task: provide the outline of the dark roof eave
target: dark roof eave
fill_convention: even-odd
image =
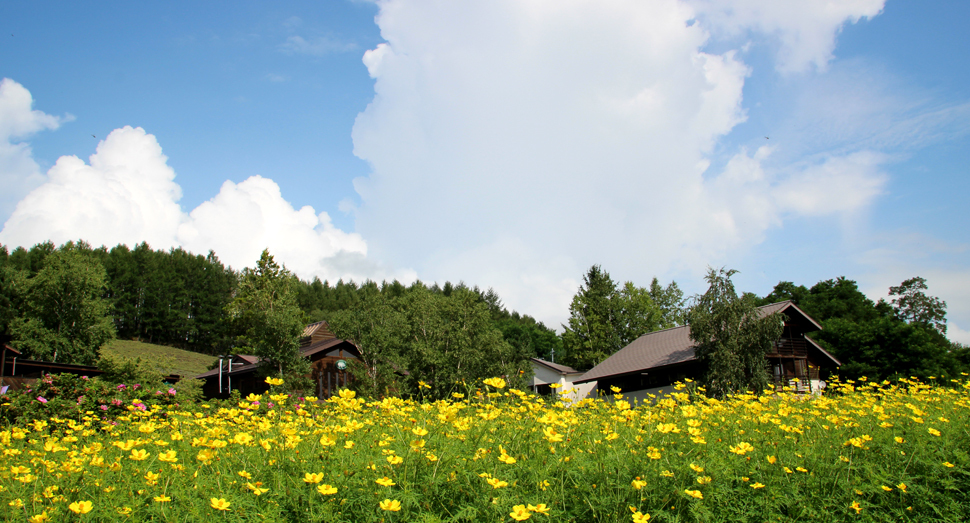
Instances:
[[[696,357],[692,357],[688,359],[660,366],[648,367],[626,372],[600,376],[588,379],[582,379],[574,381],[574,384],[577,384],[623,377],[634,375],[642,374],[646,372],[658,372],[667,370],[671,368],[691,363],[697,361]]]

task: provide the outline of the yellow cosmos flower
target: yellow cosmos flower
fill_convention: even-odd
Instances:
[[[526,507],[525,505],[515,505],[511,513],[509,514],[511,518],[517,521],[524,521],[530,519],[532,514]]]
[[[905,483],[901,483],[895,486],[901,491],[905,492],[907,488],[907,486]]]
[[[412,431],[416,436],[421,437],[422,437],[428,434],[428,432],[425,428],[419,427],[415,427],[417,428],[412,429]]]
[[[237,474],[241,477],[245,479],[252,479],[252,475],[246,471],[242,470],[237,472]]]
[[[808,471],[808,470],[800,466],[798,468],[797,466],[795,470],[803,473],[807,473]]]
[[[529,511],[545,515],[549,515],[550,509],[543,503],[536,505],[532,505],[530,504],[526,507]]]
[[[385,476],[385,477],[375,480],[376,483],[382,486],[388,487],[392,486],[396,484],[393,480]]]
[[[336,494],[337,488],[332,486],[328,484],[322,484],[317,487],[317,491],[322,495],[329,495]]]
[[[164,462],[177,462],[177,453],[173,450],[168,451],[162,452],[158,454],[158,460]]]
[[[665,470],[661,472],[660,475],[664,477],[674,477],[674,474],[668,470]]]
[[[849,506],[849,508],[853,510],[858,514],[860,513],[862,509],[858,501],[853,501]]]
[[[214,509],[221,511],[228,511],[231,503],[227,501],[223,498],[216,498],[212,497],[214,498],[210,498],[210,506]]]
[[[73,512],[77,514],[86,514],[90,512],[93,507],[93,503],[90,501],[78,501],[70,504],[68,508]]]
[[[689,466],[694,472],[698,473],[702,473],[704,472],[704,468],[693,463],[692,462]]]
[[[760,483],[761,482],[756,482],[750,485],[750,487],[754,489],[760,489],[765,487],[765,485]]]
[[[691,490],[687,489],[683,492],[689,496],[696,499],[703,499],[703,496],[701,492],[697,490]]]
[[[889,492],[893,490],[892,488],[885,485],[882,485],[881,487],[883,491]]]
[[[29,523],[44,523],[50,520],[50,517],[45,510],[40,514],[35,515],[27,519]]]
[[[702,476],[697,478],[697,483],[702,485],[709,484],[712,480],[713,479],[709,476]]]
[[[240,433],[235,435],[232,441],[238,444],[245,445],[251,442],[253,439],[252,435],[245,433]]]
[[[144,460],[148,458],[148,452],[142,449],[133,449],[129,457],[133,460],[140,461]]]
[[[508,483],[504,481],[496,479],[497,478],[489,478],[485,481],[489,484],[495,489],[496,489],[508,486]]]
[[[777,457],[772,455],[773,456],[767,456],[766,459],[769,463],[770,464],[774,465],[777,461]]]
[[[206,448],[199,451],[197,455],[197,459],[205,464],[208,464],[215,458],[216,452],[211,449]]]
[[[393,455],[389,455],[386,459],[388,463],[392,465],[396,465],[402,463],[404,459],[399,456]]]
[[[502,455],[498,457],[498,460],[506,464],[510,465],[516,463],[516,459],[506,454],[502,454]]]
[[[401,510],[401,503],[397,500],[386,499],[381,501],[379,505],[382,510],[396,512]]]
[[[149,471],[145,474],[144,478],[150,485],[154,485],[158,480],[160,478],[160,474],[154,473],[150,471]]]
[[[941,436],[941,432],[938,430],[934,428],[929,428],[928,431],[928,433],[932,435],[937,437]]]
[[[305,473],[303,480],[305,483],[312,484],[316,484],[321,482],[324,476],[325,475],[321,472],[317,473]]]
[[[650,519],[651,516],[649,514],[645,514],[638,511],[634,511],[632,515],[632,519],[633,523],[647,523]]]
[[[264,493],[269,491],[267,488],[261,488],[262,483],[258,482],[255,484],[247,481],[246,488],[252,491],[257,497]]]
[[[750,444],[742,441],[736,446],[730,447],[729,451],[738,455],[744,455],[745,453],[753,451],[754,447]]]
[[[163,495],[156,496],[152,499],[156,502],[170,502],[171,498],[163,494]]]
[[[501,389],[505,388],[506,384],[505,380],[501,378],[490,378],[483,380],[484,384],[495,388],[497,389]]]
[[[544,427],[542,430],[545,437],[549,442],[560,442],[564,439],[563,435],[557,433],[555,429],[551,427]]]
[[[643,481],[638,478],[632,481],[631,484],[635,490],[641,490],[643,487],[647,485],[647,481]]]
[[[947,461],[942,462],[943,466],[950,468],[953,468],[955,465]]]
[[[272,386],[278,386],[283,385],[284,381],[282,378],[278,378],[268,377],[265,380],[266,383]]]

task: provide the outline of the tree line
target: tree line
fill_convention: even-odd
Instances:
[[[750,319],[758,306],[790,299],[824,327],[812,337],[844,363],[839,372],[843,377],[951,376],[970,368],[967,347],[946,340],[946,303],[927,294],[927,282],[918,276],[890,289],[890,300],[874,302],[862,293],[855,282],[844,277],[821,281],[809,288],[783,280],[766,297],[736,292],[730,279],[734,271],[710,271],[708,292],[687,298],[675,281],[663,286],[655,277],[647,287],[614,281],[603,268],[595,264],[586,273],[570,305],[570,316],[559,333],[533,318],[507,309],[494,290],[449,283],[437,284],[388,282],[302,281],[276,262],[267,250],[253,267],[237,271],[224,265],[212,251],[203,257],[180,249],[155,250],[146,244],[94,248],[81,241],[55,246],[49,242],[10,251],[0,244],[0,341],[8,342],[31,358],[89,365],[98,360],[98,349],[116,336],[212,354],[247,353],[259,355],[274,374],[297,376],[306,368],[299,355],[299,337],[305,324],[325,319],[337,336],[357,342],[364,355],[357,382],[374,392],[416,393],[431,386],[430,394],[443,395],[461,381],[491,376],[529,376],[528,358],[537,357],[587,371],[645,333],[690,324],[700,359],[707,363],[709,381],[715,381],[714,369],[728,374],[717,379],[736,384],[764,379],[758,352],[776,332]],[[717,322],[762,330],[737,334],[710,329]],[[720,338],[731,343],[705,345]]]
[[[643,334],[670,327],[688,324],[703,371],[702,381],[709,393],[718,395],[747,390],[761,391],[771,381],[764,356],[781,334],[781,324],[777,318],[761,316],[757,307],[789,300],[822,325],[822,329],[809,335],[844,364],[836,371],[844,379],[866,378],[877,380],[912,376],[925,380],[953,377],[970,371],[970,347],[946,339],[946,302],[929,294],[925,278],[913,277],[889,289],[889,300],[873,301],[863,294],[855,281],[842,277],[821,281],[810,288],[787,281],[779,282],[769,294],[738,293],[731,280],[736,271],[710,269],[706,277],[709,288],[703,293],[686,299],[674,282],[663,288],[655,278],[649,289],[637,287],[629,281],[619,287],[600,266],[592,266],[585,275],[584,282],[571,302],[568,324],[563,326],[564,361],[583,371],[593,367]]]
[[[299,355],[299,340],[305,324],[326,319],[334,332],[365,347],[365,361],[397,369],[384,380],[399,392],[417,391],[417,381],[440,384],[527,370],[529,357],[552,357],[563,348],[557,333],[531,317],[505,308],[496,292],[447,282],[442,286],[416,282],[407,286],[398,282],[325,282],[300,280],[265,251],[253,267],[237,271],[224,265],[211,250],[205,257],[179,249],[155,250],[143,242],[132,249],[124,245],[94,248],[82,241],[55,246],[50,242],[10,251],[0,244],[0,340],[22,351],[29,358],[77,364],[97,363],[100,348],[116,336],[211,354],[242,353],[260,355],[266,371],[295,378],[306,370],[306,363]],[[385,311],[384,325],[397,327],[385,332],[364,328],[352,319]],[[421,333],[402,327],[421,324]],[[393,343],[377,344],[376,339],[394,339]],[[447,355],[443,361],[432,361],[440,355]]]

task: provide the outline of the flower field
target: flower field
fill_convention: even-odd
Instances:
[[[803,398],[790,393],[711,400],[686,388],[649,406],[633,406],[618,395],[610,401],[589,400],[570,406],[507,388],[501,379],[493,379],[448,401],[426,402],[393,398],[366,402],[348,390],[326,402],[306,403],[279,393],[250,397],[231,407],[160,405],[130,409],[113,418],[91,410],[75,419],[50,418],[0,427],[0,512],[4,521],[418,521],[610,521],[638,523],[648,521],[967,521],[970,517],[970,384],[961,380],[934,386],[910,381],[834,384],[826,397]]]

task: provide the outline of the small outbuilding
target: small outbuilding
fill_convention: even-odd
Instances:
[[[568,366],[536,358],[531,358],[531,366],[533,371],[532,390],[538,394],[548,394],[566,392],[562,395],[574,402],[586,398],[592,390],[596,388],[596,381],[579,384],[575,382],[582,377],[583,373]],[[553,385],[558,385],[554,390]]]

